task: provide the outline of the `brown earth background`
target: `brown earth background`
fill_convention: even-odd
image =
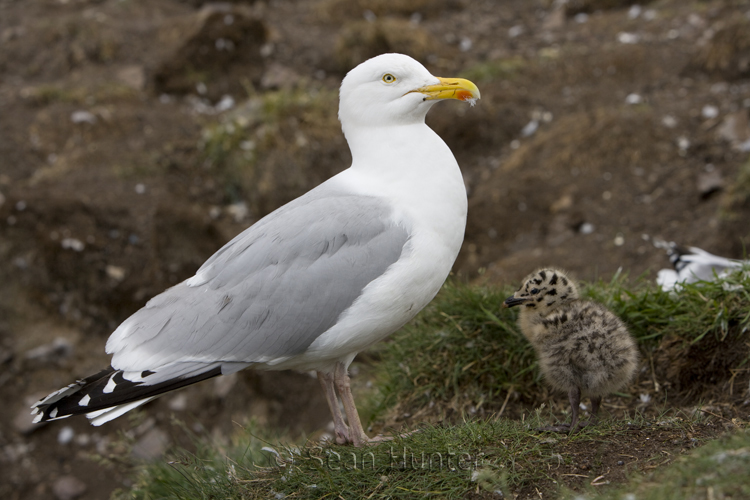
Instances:
[[[129,453],[140,460],[157,457],[175,440],[169,422],[174,414],[195,430],[223,440],[246,417],[294,435],[313,435],[328,425],[329,415],[316,381],[305,374],[248,373],[195,386],[152,403],[146,411],[95,429],[79,418],[40,427],[31,424],[27,406],[50,391],[108,365],[103,345],[114,327],[154,295],[188,277],[225,242],[259,218],[348,166],[350,155],[336,118],[338,85],[348,69],[371,56],[390,51],[411,54],[439,76],[465,76],[478,83],[483,99],[473,108],[452,102],[438,105],[427,121],[444,138],[461,165],[469,195],[470,212],[465,242],[454,270],[458,280],[500,284],[513,283],[541,264],[564,267],[580,279],[610,278],[620,267],[633,278],[666,266],[666,258],[643,235],[695,245],[720,255],[742,259],[750,239],[750,2],[661,0],[638,5],[616,0],[315,0],[239,1],[213,5],[199,0],[0,0],[0,401],[0,499],[98,499],[129,483],[127,463],[103,463],[95,457]]]

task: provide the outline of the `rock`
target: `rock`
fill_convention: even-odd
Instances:
[[[724,180],[721,174],[718,170],[711,170],[699,174],[697,181],[697,187],[702,197],[707,197],[711,194],[723,188],[724,186]]]
[[[71,342],[62,337],[56,337],[51,343],[45,344],[29,350],[24,354],[24,358],[27,360],[45,364],[48,363],[57,363],[69,357],[73,354],[74,348]]]
[[[183,392],[176,395],[170,399],[169,398],[168,405],[169,409],[173,411],[183,411],[187,408],[188,404],[188,400],[187,395]]]
[[[730,143],[736,149],[743,151],[743,144],[750,140],[750,118],[748,110],[743,110],[726,115],[717,130],[717,137]]]
[[[73,439],[75,435],[73,428],[69,426],[64,426],[59,432],[57,438],[59,444],[65,445],[70,443]]]
[[[105,266],[105,272],[109,278],[119,282],[123,280],[126,276],[126,272],[124,268],[118,266],[110,265]]]
[[[59,500],[73,500],[84,494],[87,490],[87,485],[82,481],[71,475],[67,475],[59,478],[55,481],[52,488],[55,497]]]
[[[214,378],[214,389],[213,394],[219,398],[223,399],[229,394],[237,382],[238,376],[237,372],[232,374],[220,377]]]
[[[166,55],[152,73],[157,93],[183,94],[196,92],[196,86],[201,83],[205,96],[211,100],[218,100],[223,94],[236,94],[243,92],[241,79],[258,82],[263,71],[264,62],[259,50],[268,39],[268,29],[261,20],[254,17],[246,7],[222,3],[205,5],[200,11],[178,21],[165,24],[161,31],[160,41],[166,48]]]
[[[152,428],[139,439],[133,447],[131,454],[133,458],[141,460],[153,460],[162,456],[166,450],[169,444],[169,437],[165,432],[157,428]]]
[[[81,241],[75,238],[65,238],[61,240],[61,245],[63,249],[70,249],[79,252],[83,251],[86,245]]]
[[[121,68],[115,72],[115,75],[118,80],[127,86],[135,90],[144,90],[146,83],[146,75],[144,67],[139,65],[129,65]]]

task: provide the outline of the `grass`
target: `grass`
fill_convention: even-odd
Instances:
[[[539,433],[533,429],[559,418],[559,412],[541,406],[514,419],[498,418],[512,390],[526,398],[542,390],[533,352],[516,328],[516,311],[498,307],[513,289],[482,288],[448,283],[436,299],[415,321],[377,349],[376,388],[369,404],[380,421],[410,411],[419,432],[365,449],[309,442],[300,445],[266,444],[251,431],[238,434],[232,447],[224,448],[202,445],[194,455],[182,453],[176,461],[144,467],[133,490],[119,494],[121,499],[194,498],[465,498],[492,498],[541,495],[545,498],[577,495],[573,490],[596,496],[604,483],[599,477],[619,475],[604,498],[690,498],[709,489],[739,496],[748,494],[742,472],[749,458],[748,435],[744,430],[691,455],[683,455],[696,444],[724,433],[723,428],[700,420],[706,416],[699,411],[685,416],[673,408],[654,419],[630,412],[569,437]],[[738,346],[746,345],[750,318],[750,273],[745,269],[720,281],[685,285],[676,293],[663,292],[643,278],[630,285],[624,276],[581,286],[584,295],[607,304],[629,324],[643,351],[655,348],[662,336],[678,336],[688,346],[739,339]],[[618,454],[635,454],[639,448],[637,465],[614,463]],[[487,418],[474,418],[470,415],[485,407]],[[748,350],[735,368],[746,366]],[[656,476],[642,475],[656,467]],[[662,489],[671,482],[680,488]]]

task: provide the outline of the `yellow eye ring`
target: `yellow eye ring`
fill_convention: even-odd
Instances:
[[[382,81],[388,84],[394,83],[396,81],[396,77],[394,75],[390,74],[386,74],[382,77]]]

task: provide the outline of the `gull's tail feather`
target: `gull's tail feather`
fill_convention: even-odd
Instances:
[[[198,373],[167,378],[154,376],[158,373],[146,370],[135,374],[110,367],[98,373],[78,381],[50,394],[32,406],[32,413],[35,423],[66,418],[73,415],[86,415],[93,425],[100,425],[121,415],[165,393],[222,374],[221,365],[216,365]],[[152,376],[155,383],[149,383]]]

